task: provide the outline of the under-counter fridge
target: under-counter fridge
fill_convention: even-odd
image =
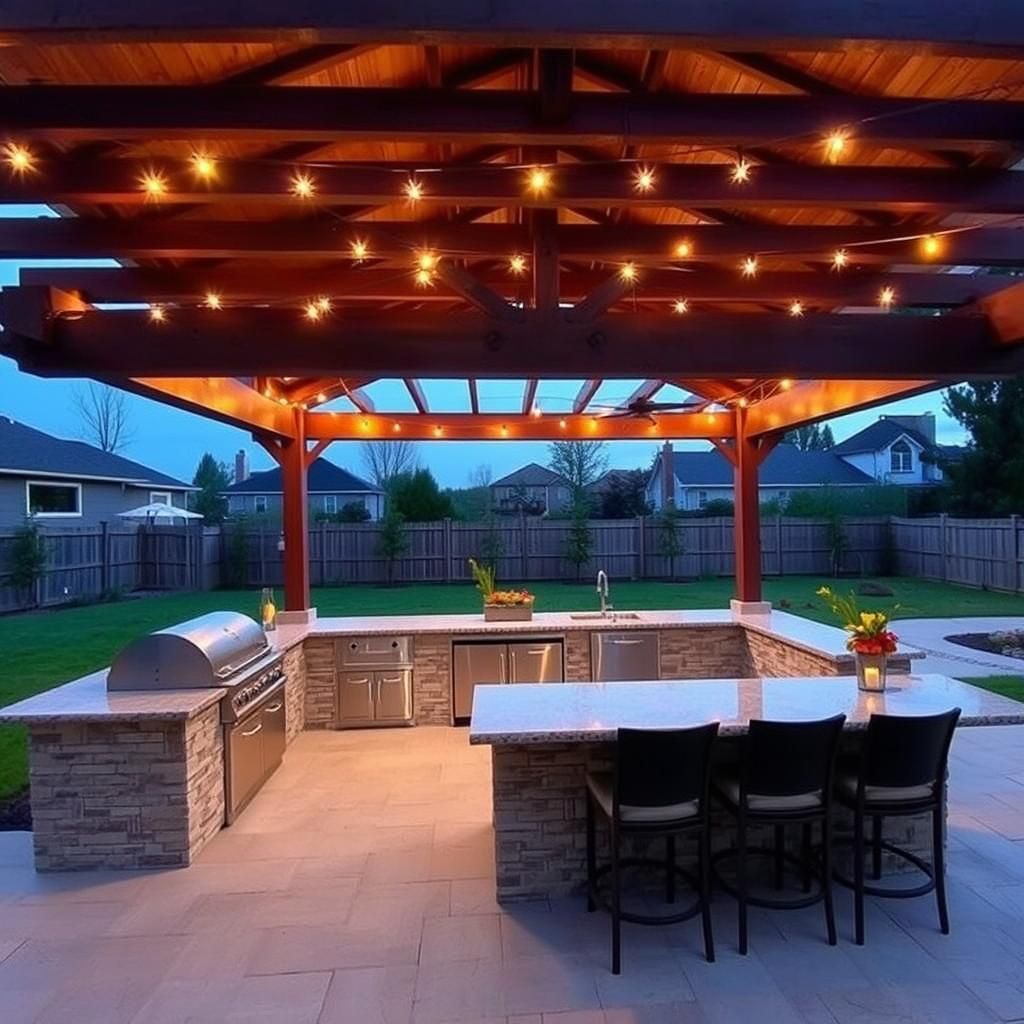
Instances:
[[[453,708],[456,721],[466,721],[471,716],[474,686],[478,684],[547,683],[564,681],[564,645],[561,638],[542,638],[534,640],[517,640],[513,642],[479,641],[458,641],[453,644]]]

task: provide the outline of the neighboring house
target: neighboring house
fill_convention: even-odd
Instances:
[[[608,469],[595,480],[585,488],[586,492],[598,500],[618,481],[627,481],[631,475],[638,470],[616,469]]]
[[[655,509],[663,508],[667,497],[678,510],[699,510],[715,499],[733,500],[733,466],[716,450],[674,452],[667,441],[649,479],[647,489],[648,499]],[[761,464],[759,475],[759,496],[762,503],[775,499],[785,503],[795,491],[827,485],[834,487],[861,487],[875,483],[870,476],[843,460],[832,451],[801,451],[791,444],[778,444]],[[671,466],[671,479],[666,487],[665,465]]]
[[[185,508],[188,493],[197,489],[181,481],[118,455],[106,452],[84,442],[58,438],[5,417],[0,417],[0,529],[16,528],[28,517],[44,525],[73,527],[94,526],[103,521],[118,523],[117,514],[153,502],[162,502]]]
[[[541,515],[564,511],[572,502],[572,487],[569,481],[559,474],[536,463],[531,463],[490,484],[490,491],[493,504],[498,511],[507,513],[520,512],[529,515]]]
[[[883,416],[874,423],[834,446],[831,451],[872,478],[875,482],[912,486],[933,485],[943,482],[942,462],[956,461],[963,452],[960,448],[936,445],[936,425],[933,413],[915,416]]]
[[[384,514],[385,496],[383,490],[323,458],[318,458],[309,466],[307,481],[310,515],[333,515],[339,513],[346,504],[361,503],[368,510],[370,519],[379,520]],[[236,477],[240,477],[221,494],[227,498],[229,516],[265,515],[280,517],[282,509],[281,471],[279,467],[249,475],[246,461],[241,452],[236,461]]]

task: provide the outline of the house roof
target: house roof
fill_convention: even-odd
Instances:
[[[178,490],[194,490],[192,486],[170,476],[118,455],[104,451],[85,442],[58,438],[6,417],[0,416],[0,473],[23,475],[56,476],[78,480],[93,480],[158,486]]]
[[[831,451],[839,455],[846,455],[869,451],[878,451],[887,447],[901,436],[906,436],[927,451],[932,451],[935,447],[922,433],[901,423],[895,419],[881,418],[833,447]]]
[[[321,457],[316,459],[308,468],[307,487],[310,493],[384,493],[381,489],[327,460]],[[269,470],[254,473],[244,481],[234,483],[224,490],[223,494],[282,494],[281,471],[279,466]]]
[[[560,485],[569,486],[569,481],[559,474],[536,463],[530,463],[491,483],[491,487],[506,486],[545,486]]]
[[[634,469],[613,469],[607,470],[602,474],[586,488],[588,492],[595,493],[602,493],[608,490],[616,480],[624,480],[634,473],[641,472],[646,479],[646,471]]]
[[[792,486],[826,484],[843,485],[869,485],[875,482],[870,476],[850,465],[833,453],[835,449],[824,451],[801,451],[792,444],[779,444],[766,458],[759,469],[759,481],[762,486]],[[733,482],[733,467],[716,449],[705,451],[678,451],[673,453],[675,475],[683,486],[731,486]]]

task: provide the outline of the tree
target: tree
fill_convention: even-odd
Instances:
[[[470,489],[489,488],[493,478],[492,467],[488,464],[479,464],[469,473],[468,480]]]
[[[801,451],[826,450],[833,447],[835,443],[831,428],[828,424],[821,424],[815,423],[801,426],[786,433],[783,439],[785,443],[793,444]]]
[[[403,440],[386,440],[382,441],[364,441],[361,446],[361,455],[363,463],[375,484],[386,491],[392,480],[400,474],[413,472],[417,465],[417,455],[415,445],[411,442]]]
[[[669,562],[669,577],[674,580],[676,576],[676,559],[685,551],[678,518],[671,508],[664,508],[659,515],[658,522],[657,544],[659,554],[667,558]]]
[[[601,496],[601,517],[611,519],[631,518],[646,515],[650,512],[650,507],[646,494],[646,476],[642,470],[631,470],[611,475],[607,488]]]
[[[564,554],[567,560],[575,566],[577,582],[581,577],[582,568],[589,561],[592,551],[593,539],[589,521],[590,507],[582,491],[577,490],[570,509],[570,527],[566,538]]]
[[[398,559],[405,551],[408,543],[404,527],[404,521],[401,513],[389,505],[388,511],[381,522],[381,528],[378,538],[377,549],[379,556],[385,560],[386,570],[386,581],[389,586],[393,583],[395,566]]]
[[[549,465],[552,470],[568,480],[574,491],[579,491],[595,481],[605,469],[608,459],[606,442],[601,441],[557,441],[549,445]]]
[[[90,381],[83,387],[76,388],[72,393],[72,400],[81,418],[80,433],[82,439],[106,452],[116,453],[124,449],[131,440],[134,433],[130,425],[127,397],[122,391]]]
[[[404,473],[392,478],[389,489],[388,500],[389,507],[394,508],[407,522],[429,522],[453,517],[454,511],[450,497],[441,491],[436,480],[429,469],[423,468],[411,473]]]
[[[46,543],[37,525],[32,522],[25,522],[15,533],[10,549],[9,583],[17,590],[29,595],[32,605],[36,603],[35,585],[45,572],[47,564],[47,552]]]
[[[962,514],[974,516],[1000,516],[1024,512],[1024,376],[998,381],[975,381],[948,389],[944,399],[944,408],[970,435],[968,446],[959,462],[939,462],[950,481],[953,506]]]
[[[362,501],[352,501],[344,504],[337,514],[337,521],[341,523],[356,523],[368,521],[371,517],[370,511]]]
[[[216,460],[211,453],[206,452],[200,459],[192,483],[200,490],[192,495],[191,502],[193,510],[203,515],[206,523],[213,525],[220,524],[227,514],[227,500],[222,493],[231,482],[231,475],[227,465]]]

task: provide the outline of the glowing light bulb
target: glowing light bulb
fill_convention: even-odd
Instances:
[[[895,291],[893,287],[889,286],[885,286],[880,291],[878,300],[879,304],[883,309],[887,310],[891,309],[895,299]]]
[[[293,175],[291,189],[292,194],[301,199],[310,199],[316,194],[316,185],[314,180],[309,174],[301,172],[297,172]]]
[[[144,173],[140,179],[141,186],[148,200],[149,199],[156,200],[161,198],[167,193],[167,180],[161,172],[152,170]]]
[[[788,310],[790,316],[795,317],[802,317],[804,314],[804,308],[803,303],[799,300],[793,300],[790,304]]]
[[[320,320],[323,314],[323,312],[317,302],[312,300],[305,305],[305,317],[309,320],[314,322]]]
[[[550,171],[543,167],[535,167],[530,170],[527,181],[529,189],[537,195],[541,195],[548,190],[551,184],[551,175]]]
[[[737,404],[740,408],[746,408],[748,405],[748,401],[746,397],[740,397]]]
[[[194,170],[197,175],[205,180],[211,180],[216,177],[217,167],[216,162],[213,158],[202,152],[194,152],[191,157],[191,161]]]
[[[793,382],[790,378],[784,378],[779,381],[779,385],[782,390],[788,390],[793,386]]]
[[[350,247],[352,258],[358,261],[362,261],[368,258],[369,252],[367,243],[361,239],[356,239],[351,242]]]
[[[279,404],[283,406],[288,405],[288,401],[286,397],[282,396],[278,399]]]
[[[271,398],[273,394],[271,387],[268,385],[264,387],[263,392],[264,397]]]
[[[503,438],[507,438],[509,433],[507,425],[502,424],[500,428],[500,433]]]
[[[534,404],[530,411],[530,416],[533,418],[538,419],[542,417],[542,411],[538,404]]]
[[[633,282],[637,279],[638,273],[635,263],[628,262],[620,268],[619,275],[624,282]]]
[[[363,431],[368,431],[370,427],[369,421],[363,417],[360,422],[360,426]]]
[[[25,146],[14,143],[8,143],[4,148],[4,160],[12,171],[20,176],[35,170],[35,158],[30,150]]]
[[[416,179],[411,178],[406,181],[403,190],[407,199],[411,202],[417,202],[423,198],[423,184]]]
[[[843,154],[847,147],[848,135],[846,131],[842,129],[837,129],[829,134],[826,138],[824,143],[825,147],[825,154],[828,161],[833,164],[837,163]]]
[[[836,270],[840,270],[844,268],[848,265],[849,259],[847,251],[844,249],[836,249],[832,256],[832,267]]]
[[[438,263],[438,257],[435,252],[427,251],[422,251],[417,254],[416,263],[420,270],[431,271],[435,269]]]
[[[709,423],[713,423],[715,420],[715,412],[710,411],[705,414],[706,419]]]
[[[566,430],[568,425],[567,421],[564,417],[559,419],[558,425],[561,430]]]
[[[673,312],[680,315],[687,313],[689,311],[688,300],[680,298],[682,299],[676,299],[673,305]]]
[[[392,425],[392,431],[395,433],[400,433],[402,429],[401,424],[396,421]]]
[[[425,269],[416,270],[415,278],[416,284],[421,287],[426,287],[432,285],[432,275],[431,271]]]
[[[927,235],[921,239],[920,244],[921,251],[924,257],[928,259],[934,259],[941,255],[943,248],[943,243],[940,237],[933,235]]]
[[[433,427],[433,433],[435,437],[439,438],[443,436],[443,429],[440,425]]]
[[[327,398],[324,392],[317,392],[316,399],[317,403],[322,404],[326,402]]]
[[[523,274],[526,269],[526,257],[520,254],[513,254],[509,260],[509,269],[513,274],[518,276]]]
[[[676,257],[680,259],[687,259],[692,255],[693,251],[692,243],[688,240],[684,239],[676,244],[674,252]]]
[[[634,187],[638,192],[647,193],[653,190],[655,183],[655,175],[653,170],[648,167],[639,167],[634,174]]]
[[[332,311],[332,302],[330,298],[326,296],[320,296],[315,301],[317,306],[322,314],[326,314]]]
[[[222,301],[221,297],[218,293],[211,291],[207,291],[204,302],[206,307],[212,310],[218,310],[222,309]]]
[[[741,265],[741,271],[744,277],[753,277],[757,274],[758,268],[758,261],[756,256],[751,255],[745,258]]]
[[[735,184],[747,183],[750,179],[750,175],[752,166],[745,158],[739,156],[733,165],[730,174],[730,180]]]
[[[159,305],[153,305],[149,310],[149,318],[151,322],[158,323],[162,323],[166,321],[166,313],[163,307]]]

